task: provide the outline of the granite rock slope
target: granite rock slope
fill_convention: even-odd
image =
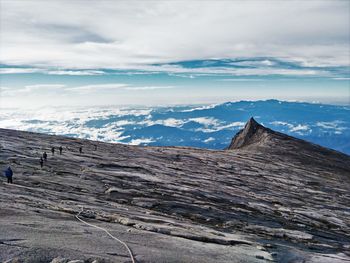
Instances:
[[[112,144],[10,130],[0,129],[1,146],[0,163],[2,170],[10,163],[15,173],[13,185],[7,185],[4,177],[0,185],[0,261],[5,262],[80,262],[131,262],[126,249],[102,232],[82,224],[74,216],[83,210],[80,217],[88,222],[105,228],[129,245],[137,262],[350,262],[350,157],[346,155],[267,129],[251,118],[242,131],[235,136],[227,150],[218,151],[178,147],[143,147]],[[39,164],[39,158],[44,150],[50,156],[42,169]],[[63,155],[51,155],[50,148],[63,146]],[[83,152],[79,154],[79,147],[83,147]]]

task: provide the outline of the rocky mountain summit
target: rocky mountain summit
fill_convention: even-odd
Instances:
[[[219,151],[180,147],[144,147],[113,144],[4,129],[0,129],[0,165],[3,171],[9,163],[14,171],[14,184],[7,184],[4,177],[0,184],[0,262],[76,262],[191,262],[350,262],[350,156],[270,130],[250,119],[243,130],[234,137],[228,149]],[[76,218],[77,214],[86,222],[107,230],[112,235],[125,242],[132,252],[132,259],[125,247],[103,231],[84,224]],[[45,150],[48,154],[48,159],[40,169],[39,158]],[[52,156],[50,148],[63,146],[62,156],[57,150]]]
[[[254,118],[250,118],[250,120],[246,123],[245,127],[236,134],[232,140],[231,145],[227,148],[230,150],[238,149],[246,146],[251,144],[258,143],[263,141],[262,138],[263,137],[269,134],[273,134],[274,132],[273,131],[269,129],[264,127],[255,121]]]

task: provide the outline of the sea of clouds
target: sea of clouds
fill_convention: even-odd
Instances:
[[[230,142],[232,138],[244,125],[249,118],[253,116],[259,122],[268,127],[281,132],[350,154],[350,107],[319,104],[266,100],[268,101],[244,101],[210,105],[197,105],[162,107],[121,107],[107,106],[103,107],[55,108],[42,108],[38,110],[3,109],[0,113],[0,127],[5,128],[68,136],[107,142],[137,145],[168,146],[186,146],[216,149],[224,149]]]

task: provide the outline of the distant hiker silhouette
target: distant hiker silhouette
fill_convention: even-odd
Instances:
[[[7,183],[11,184],[13,183],[12,179],[13,175],[13,172],[10,166],[5,170],[5,175],[7,178]]]
[[[79,147],[79,152],[81,155],[82,151],[82,147]]]
[[[93,145],[95,146],[95,152],[97,149],[97,145]]]
[[[59,148],[60,156],[62,153],[62,151],[63,149],[61,145]]]
[[[55,152],[55,148],[53,146],[51,149],[52,154],[53,156]]]
[[[47,159],[47,153],[45,152],[44,151],[43,156],[44,161],[48,160]]]
[[[44,161],[42,157],[40,157],[40,165],[42,169],[43,167],[43,165]]]

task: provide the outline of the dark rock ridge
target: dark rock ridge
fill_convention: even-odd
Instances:
[[[326,162],[330,166],[336,166],[340,169],[344,169],[344,171],[348,171],[349,165],[349,156],[345,154],[293,137],[267,128],[260,124],[252,117],[246,124],[244,128],[237,133],[233,138],[227,150],[246,150],[252,153],[256,152],[259,153],[269,153],[277,157],[280,155],[286,157],[288,156],[300,162],[305,165],[318,167],[319,165],[324,166]]]
[[[10,163],[14,171],[14,185],[6,185],[4,177],[0,184],[0,262],[131,262],[125,248],[110,238],[103,232],[84,225],[73,217],[84,207],[84,211],[81,215],[84,220],[107,229],[130,246],[137,262],[327,262],[345,263],[350,261],[350,156],[309,143],[266,128],[251,118],[243,130],[238,133],[227,150],[218,151],[181,147],[142,147],[105,143],[12,130],[0,129],[0,166],[2,170]],[[39,158],[43,151],[47,151],[50,156],[42,169],[39,164]],[[50,148],[63,145],[63,154],[51,155]],[[79,147],[83,147],[83,153],[79,154]]]
[[[273,132],[273,131],[269,129],[264,127],[255,121],[256,120],[252,117],[246,124],[244,128],[237,133],[232,140],[232,141],[228,149],[232,150],[234,149],[238,149],[251,144],[258,143],[262,141],[264,136],[267,136],[268,134]]]

